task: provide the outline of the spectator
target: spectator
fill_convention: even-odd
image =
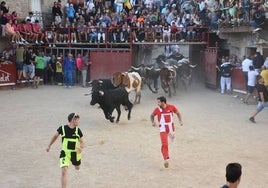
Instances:
[[[226,85],[226,89],[229,94],[231,91],[231,79],[233,67],[231,63],[230,63],[228,58],[226,57],[227,58],[222,58],[222,63],[219,68],[217,65],[217,67],[221,74],[220,84],[221,86],[221,94],[224,94],[225,92],[225,87]]]
[[[63,82],[63,76],[62,65],[62,61],[61,63],[62,59],[61,57],[57,57],[56,68],[56,79],[57,85],[61,86]]]
[[[86,87],[87,75],[88,69],[91,63],[89,59],[89,54],[87,51],[82,58],[81,70],[82,76],[82,87]]]
[[[49,62],[48,63],[48,80],[51,85],[54,85],[55,84],[55,80],[56,64],[56,59],[57,61],[55,54],[52,54]]]
[[[249,24],[251,24],[249,25],[255,28],[262,28],[265,22],[265,16],[263,10],[261,10],[258,8],[259,7],[255,5],[252,10],[252,18]]]
[[[167,22],[165,22],[163,28],[163,42],[170,42],[171,34],[171,29]]]
[[[68,56],[64,58],[63,65],[64,76],[65,82],[65,87],[70,89],[73,84],[73,72],[75,69],[75,62],[73,58],[73,55],[70,53],[68,53]]]
[[[44,53],[45,52],[40,52],[40,54],[39,52],[35,58],[35,63],[36,61],[35,68],[35,75],[33,85],[34,83],[33,87],[37,89],[39,85],[41,77],[42,79],[44,75],[45,62]]]
[[[262,71],[261,70],[262,65],[263,67],[264,61],[263,56],[259,53],[261,52],[256,52],[253,58],[253,63],[254,69],[258,72]]]
[[[37,35],[37,41],[40,41],[37,43],[44,44],[43,40],[45,39],[47,44],[50,42],[47,40],[46,40],[44,32],[41,30],[41,27],[38,20],[37,21],[36,19],[34,24],[32,24],[32,30],[35,35]]]
[[[34,78],[34,66],[35,56],[33,52],[33,50],[31,47],[27,49],[26,50],[24,54],[24,62],[23,71],[23,75],[27,82],[29,82],[29,80]]]
[[[247,86],[248,82],[248,77],[249,67],[253,65],[250,56],[246,57],[242,62],[242,69],[245,82],[245,86],[247,92],[248,90]]]
[[[268,57],[266,57],[266,58],[263,65],[267,68],[268,68]]]
[[[20,37],[19,33],[15,32],[14,28],[12,26],[12,21],[11,19],[6,23],[5,28],[5,35],[10,36],[11,38],[11,43],[15,43],[16,42],[18,44],[20,44]]]
[[[255,71],[253,66],[251,66],[253,65],[249,66],[248,76],[247,89],[248,87],[247,94],[247,95],[244,101],[245,104],[248,104],[248,100],[253,93],[255,88],[256,81],[256,77],[260,74],[259,73]]]
[[[35,23],[35,19],[36,21],[37,19],[38,18],[34,17],[33,12],[29,12],[27,17],[25,19],[26,23],[29,19],[31,24]]]
[[[69,7],[67,7],[66,12],[69,23],[67,23],[71,25],[73,22],[74,24],[75,14],[75,10],[72,3],[71,4],[70,2]]]
[[[263,78],[264,80],[264,85],[265,85],[268,91],[268,68],[267,67],[263,65],[262,70],[260,74]]]
[[[79,20],[77,27],[77,31],[78,41],[80,42],[84,41],[82,40],[88,41],[88,38],[87,27],[85,23],[86,22],[80,21]]]
[[[23,59],[24,53],[24,49],[23,45],[20,44],[16,49],[15,52],[16,56],[16,60],[17,76],[17,82],[20,83],[22,78],[23,69],[23,65],[24,57]]]
[[[57,2],[55,1],[53,6],[52,9],[53,20],[56,22],[56,25],[60,23],[62,19],[63,14],[62,13],[61,8]]]
[[[69,36],[71,36],[70,41],[70,43],[77,43],[77,28],[75,27],[75,23],[72,23],[70,27],[69,25],[69,30],[71,35]]]

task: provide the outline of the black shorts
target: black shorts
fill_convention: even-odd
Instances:
[[[248,84],[248,93],[252,94],[254,91],[255,86],[249,86]]]
[[[35,76],[40,77],[42,77],[44,73],[43,69],[35,69]]]

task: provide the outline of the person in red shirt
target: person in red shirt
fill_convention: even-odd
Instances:
[[[183,125],[182,116],[178,109],[173,105],[171,104],[167,104],[166,98],[162,96],[157,98],[158,107],[156,107],[150,117],[153,126],[155,127],[157,123],[159,124],[160,132],[160,136],[162,147],[161,145],[161,150],[164,161],[164,167],[166,168],[170,167],[168,162],[169,158],[168,141],[169,137],[171,141],[175,138],[175,130],[173,118],[173,114],[176,114],[178,118],[180,126],[182,126]],[[155,117],[156,116],[157,116],[158,122],[156,123],[154,119]]]
[[[32,29],[34,34],[37,35],[37,40],[38,42],[38,38],[40,42],[38,43],[44,44],[43,39],[44,41],[45,34],[41,29],[41,27],[38,20],[35,20],[35,23],[32,24]],[[49,41],[46,41],[46,43],[49,43]]]

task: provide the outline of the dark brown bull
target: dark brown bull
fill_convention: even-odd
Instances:
[[[176,92],[176,71],[174,67],[165,67],[161,69],[160,74],[161,85],[164,91],[164,92],[169,94],[169,97],[173,96],[172,95],[172,88],[173,86],[174,95]]]

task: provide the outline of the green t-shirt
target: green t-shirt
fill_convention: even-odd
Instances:
[[[36,69],[44,69],[45,64],[45,60],[44,57],[40,56],[36,56],[35,59],[35,60],[37,63],[35,66]]]

